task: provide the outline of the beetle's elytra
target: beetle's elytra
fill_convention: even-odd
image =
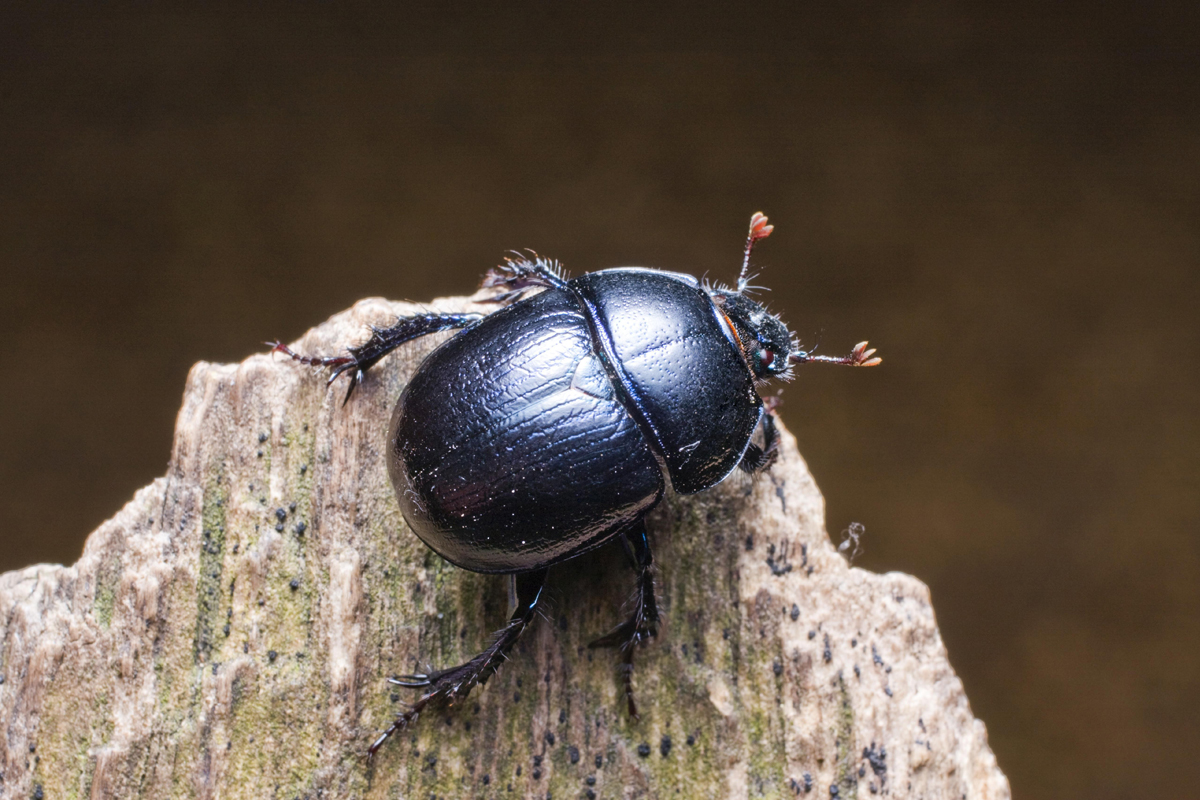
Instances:
[[[437,331],[461,329],[425,359],[398,400],[389,428],[389,473],[406,521],[427,545],[449,561],[470,571],[511,574],[518,605],[489,648],[464,664],[435,672],[392,678],[392,683],[425,691],[370,747],[371,754],[431,703],[457,701],[494,673],[533,616],[550,566],[622,536],[635,560],[639,590],[631,617],[591,646],[618,647],[631,667],[634,649],[655,634],[657,619],[650,548],[643,520],[669,486],[685,495],[715,486],[736,468],[753,473],[767,469],[776,457],[777,437],[772,415],[756,388],[767,379],[789,377],[792,364],[816,361],[866,367],[881,363],[863,341],[846,357],[817,356],[802,350],[781,320],[747,297],[749,261],[754,244],[774,230],[762,213],[752,216],[737,286],[708,285],[689,275],[642,268],[607,269],[568,280],[554,261],[516,256],[488,273],[483,286],[498,289],[494,314],[425,314],[401,318],[340,357],[304,357],[276,342],[274,349],[308,365],[333,368],[330,380],[349,374],[348,398],[367,370],[393,349],[410,340]],[[624,671],[629,714],[636,716],[630,670]],[[763,445],[750,441],[761,425]]]

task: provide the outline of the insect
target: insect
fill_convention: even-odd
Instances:
[[[803,351],[782,321],[748,296],[750,260],[755,243],[774,230],[762,213],[752,216],[736,286],[705,283],[690,275],[644,268],[605,269],[569,279],[556,261],[515,255],[487,273],[483,285],[499,290],[493,301],[503,307],[490,315],[431,313],[402,317],[338,357],[301,356],[279,342],[272,349],[313,367],[333,369],[329,381],[348,375],[346,402],[369,369],[392,350],[413,339],[439,331],[460,330],[422,361],[397,403],[390,423],[388,469],[404,518],[424,543],[450,562],[472,572],[510,574],[517,605],[510,619],[483,651],[465,663],[440,670],[391,678],[391,683],[423,692],[369,748],[373,755],[391,735],[408,726],[429,704],[457,702],[494,674],[534,616],[550,567],[620,537],[637,571],[637,594],[629,618],[590,646],[617,648],[622,655],[627,712],[637,717],[631,678],[634,650],[655,635],[658,619],[651,548],[644,520],[669,485],[677,493],[690,494],[715,486],[737,468],[752,474],[768,469],[777,456],[778,436],[771,410],[757,390],[765,380],[790,378],[793,364],[816,362],[873,367],[881,362],[864,341],[843,358]],[[762,445],[751,441],[760,428]]]

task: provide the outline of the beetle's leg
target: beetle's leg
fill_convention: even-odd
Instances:
[[[304,364],[319,368],[329,367],[333,369],[327,383],[331,384],[344,373],[350,373],[349,385],[344,402],[348,400],[368,369],[393,350],[407,342],[425,335],[446,330],[469,327],[484,317],[479,314],[448,314],[430,313],[399,318],[391,327],[381,329],[371,326],[372,336],[361,345],[348,348],[347,355],[330,357],[302,356],[280,342],[267,342],[274,352],[280,352]]]
[[[482,281],[481,288],[498,288],[504,291],[482,302],[505,304],[518,300],[528,289],[541,287],[566,289],[566,281],[564,273],[557,261],[540,257],[531,251],[532,259],[520,253],[514,253],[512,257],[506,257],[505,262],[489,270]]]
[[[763,433],[763,446],[752,443],[747,447],[742,459],[738,465],[740,469],[748,473],[758,473],[770,468],[778,458],[779,436],[775,423],[774,415],[768,410],[763,416],[761,422]]]
[[[638,573],[638,586],[634,609],[629,618],[606,635],[590,643],[589,648],[616,647],[622,651],[621,673],[630,717],[639,718],[633,695],[632,675],[633,669],[633,658],[636,646],[643,644],[657,633],[658,611],[653,578],[653,559],[643,522],[636,529],[623,535],[623,540],[632,556]]]
[[[410,725],[429,704],[451,704],[466,697],[474,686],[485,683],[497,670],[500,664],[504,661],[524,629],[534,618],[536,606],[542,594],[548,570],[543,569],[513,576],[517,601],[516,608],[506,626],[496,633],[491,644],[481,653],[464,664],[426,674],[404,675],[388,679],[391,683],[407,688],[429,688],[406,712],[400,714],[386,731],[370,746],[368,754],[373,756],[390,736]]]

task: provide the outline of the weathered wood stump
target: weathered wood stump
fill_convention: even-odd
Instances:
[[[691,497],[668,496],[650,519],[664,619],[658,638],[638,653],[635,683],[642,719],[625,716],[615,654],[587,649],[587,641],[616,624],[634,583],[621,553],[606,548],[551,570],[548,610],[494,679],[449,712],[427,714],[367,763],[365,748],[406,698],[385,681],[389,674],[468,659],[507,616],[506,579],[457,570],[426,549],[406,528],[387,478],[384,458],[390,409],[413,368],[446,334],[409,345],[380,364],[348,405],[311,370],[261,354],[236,365],[196,364],[189,376],[167,475],[146,487],[92,535],[74,567],[39,565],[0,576],[0,797],[444,798],[475,797],[839,797],[1008,798],[1009,789],[944,651],[926,586],[906,574],[878,575],[847,566],[824,532],[822,498],[786,430],[780,462],[758,479],[736,474],[714,490]],[[415,311],[412,305],[367,299],[308,333],[296,348],[326,354],[362,338],[364,326]],[[468,299],[446,299],[421,308],[474,309]]]

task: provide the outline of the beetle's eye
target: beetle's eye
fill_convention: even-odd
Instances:
[[[768,349],[760,349],[758,352],[758,357],[763,369],[769,368],[775,359],[775,353]]]

